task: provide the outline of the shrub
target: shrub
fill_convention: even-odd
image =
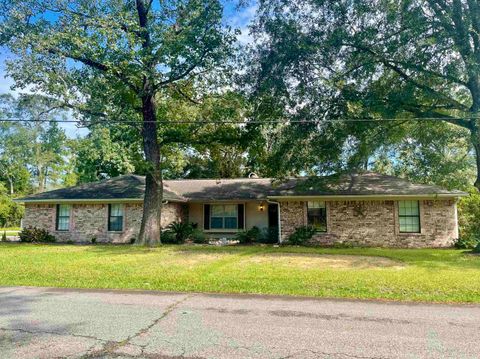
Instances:
[[[474,235],[469,235],[471,236],[462,237],[457,239],[454,244],[454,247],[458,249],[471,249],[476,247],[479,242],[478,238]]]
[[[177,239],[175,235],[175,233],[170,230],[166,230],[161,233],[161,242],[165,244],[178,244]]]
[[[195,243],[199,244],[203,244],[208,243],[208,241],[207,237],[203,231],[196,229],[194,229],[191,234],[190,237],[191,240]]]
[[[473,248],[472,253],[480,253],[480,242]]]
[[[236,239],[242,244],[249,244],[258,241],[261,237],[261,232],[259,228],[255,226],[248,230],[249,231],[244,231],[240,232],[236,235]]]
[[[189,238],[193,231],[193,229],[192,225],[186,222],[173,222],[167,227],[168,231],[172,232],[174,235],[176,239],[176,243],[179,244],[183,243]]]
[[[463,197],[458,203],[458,213],[460,238],[454,245],[458,248],[475,248],[480,241],[480,194],[477,189],[471,189],[469,197]]]
[[[303,226],[295,229],[295,231],[289,236],[287,240],[289,244],[296,245],[302,245],[309,241],[313,236],[316,232],[316,228],[309,226]]]
[[[268,227],[270,228],[265,228],[263,229],[261,234],[257,241],[260,243],[271,244],[278,243],[278,237],[279,233],[278,228],[274,227]]]
[[[20,242],[42,243],[51,243],[56,241],[55,236],[51,235],[47,230],[39,228],[33,227],[24,228],[19,234]]]
[[[0,183],[0,227],[7,227],[16,226],[20,225],[21,218],[23,217],[24,211],[24,207],[17,203],[13,202],[13,200],[10,196],[6,194],[6,190],[2,183]]]
[[[1,239],[2,242],[6,242],[7,240],[6,231],[4,231],[2,236]]]
[[[92,237],[91,239],[91,243],[94,244],[96,244],[97,238],[96,237]]]

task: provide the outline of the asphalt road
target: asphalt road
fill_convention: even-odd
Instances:
[[[0,291],[0,358],[52,358],[57,357],[116,358],[281,358],[480,358],[480,306],[427,305],[355,301],[305,299],[278,297],[101,291],[65,290],[46,288],[14,288],[2,287]]]

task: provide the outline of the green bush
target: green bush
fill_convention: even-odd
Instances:
[[[264,228],[262,231],[261,235],[257,240],[259,243],[272,244],[278,243],[278,237],[279,233],[278,228],[274,227],[270,227],[268,228]]]
[[[1,239],[2,242],[6,242],[7,240],[6,231],[4,231],[2,236]]]
[[[24,207],[17,203],[13,202],[12,198],[4,192],[5,190],[4,186],[0,182],[0,228],[18,226],[24,213]]]
[[[477,189],[471,189],[469,197],[463,197],[458,203],[458,216],[460,237],[455,244],[456,247],[466,249],[475,248],[480,241],[480,194]]]
[[[38,243],[51,243],[56,241],[55,236],[51,235],[47,230],[39,228],[33,227],[24,228],[19,234],[20,242]]]
[[[254,242],[258,242],[262,235],[262,234],[259,228],[255,226],[252,227],[252,228],[247,231],[244,231],[240,232],[236,235],[236,239],[242,244],[250,244]]]
[[[161,233],[161,242],[164,244],[178,244],[178,242],[176,236],[174,232],[170,230],[166,230]]]
[[[200,244],[204,244],[208,243],[208,239],[205,233],[202,231],[198,229],[194,229],[191,234],[189,239],[190,239],[195,243]]]
[[[455,241],[454,246],[455,248],[460,249],[471,249],[476,247],[479,242],[478,238],[472,235],[467,236],[459,238]]]
[[[176,243],[179,244],[184,243],[191,235],[193,231],[193,228],[191,224],[186,222],[172,222],[166,229],[174,234]]]
[[[313,236],[316,232],[316,228],[309,226],[303,226],[295,229],[294,233],[293,233],[289,236],[287,240],[289,244],[296,245],[302,245],[309,241]]]
[[[472,252],[475,253],[480,253],[480,242],[473,248]]]

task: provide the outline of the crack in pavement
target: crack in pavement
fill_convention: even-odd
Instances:
[[[327,352],[317,351],[309,349],[304,349],[288,355],[287,356],[283,356],[277,359],[287,359],[295,357],[297,355],[308,352],[314,355],[316,355],[329,356],[327,357],[333,356],[337,357],[337,356],[350,358],[359,359],[385,359],[388,357],[380,357],[362,356],[344,353],[338,352]]]
[[[19,328],[8,328],[0,327],[0,331],[3,330],[3,331],[20,332],[28,334],[36,335],[41,334],[47,334],[61,336],[69,336],[81,338],[90,339],[102,342],[106,342],[106,340],[95,337],[94,336],[78,334],[70,333],[63,333],[54,331],[40,330],[30,330]]]
[[[138,345],[129,343],[134,339],[145,334],[167,316],[181,304],[192,298],[198,294],[192,293],[186,295],[181,299],[176,301],[167,307],[163,313],[149,325],[141,329],[137,332],[129,336],[125,339],[121,341],[110,341],[105,344],[102,349],[93,352],[81,357],[85,359],[90,358],[96,358],[103,355],[111,355],[115,352],[124,347],[128,345],[134,345],[141,348],[141,355],[145,356],[144,351],[146,349],[146,345]],[[126,355],[133,358],[140,356]],[[123,354],[118,354],[118,356],[126,356]],[[159,358],[165,358],[160,356]],[[184,358],[182,356],[178,358]]]

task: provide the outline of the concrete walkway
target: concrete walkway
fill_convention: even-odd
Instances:
[[[303,358],[480,358],[480,307],[329,300],[299,299],[280,297],[211,295],[197,294],[129,292],[122,291],[66,290],[45,288],[2,287],[0,291],[0,358],[53,358],[57,357],[116,358]]]

